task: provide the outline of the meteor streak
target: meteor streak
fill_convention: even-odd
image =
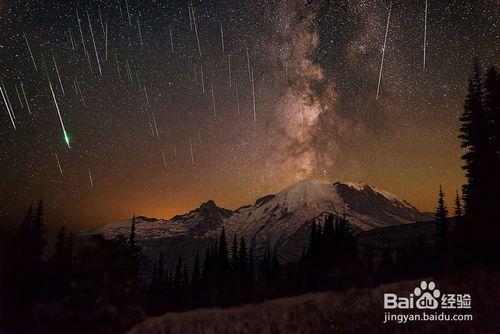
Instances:
[[[29,114],[31,115],[31,111],[29,103],[24,89],[23,83],[21,82],[20,84],[26,104],[27,105]]]
[[[237,103],[237,107],[238,115],[241,115],[240,110],[239,91],[238,93],[238,82],[235,82],[236,97]]]
[[[105,29],[105,59],[107,62],[108,58],[108,21],[106,18]]]
[[[194,25],[195,32],[197,43],[199,55],[200,59],[202,57],[200,44],[197,25],[195,14],[194,8],[192,8],[192,13]]]
[[[45,71],[47,78],[49,86],[54,102],[57,112],[60,122],[64,137],[65,142],[69,149],[70,147],[71,149],[70,143],[70,139],[66,131],[64,124],[57,101],[52,85],[50,77],[48,73],[47,69],[44,64]]]
[[[22,109],[24,106],[18,89],[17,84],[15,86],[16,94],[18,98],[19,102],[21,106]]]
[[[193,150],[191,136],[189,138],[190,149],[191,159],[192,165],[194,165],[194,161]]]
[[[60,161],[59,161],[57,153],[53,153],[55,154],[55,156],[58,166],[59,170],[61,174],[62,175],[63,175],[63,171],[61,167]]]
[[[170,41],[171,47],[171,52],[174,53],[174,48],[173,41],[172,30],[173,29],[169,28]]]
[[[426,63],[426,51],[427,37],[426,39],[427,31],[427,23],[428,5],[428,0],[425,0],[425,6],[424,25],[424,32],[423,51],[423,71],[425,71]]]
[[[389,10],[387,20],[386,29],[383,47],[382,50],[382,56],[381,60],[379,76],[377,89],[376,98],[377,100],[379,96],[379,94],[380,86],[382,74],[383,67],[385,54],[386,45],[389,28],[390,19],[392,7],[392,1],[389,7]]]
[[[87,16],[90,29],[92,40],[95,52],[95,54],[97,62],[100,75],[102,76],[102,72],[100,64],[100,62],[96,45],[95,41],[92,27],[90,17],[88,11],[87,12]]]
[[[14,120],[14,119],[10,111],[9,105],[8,104],[2,87],[0,87],[0,92],[4,101],[4,103],[7,109],[9,116],[10,119],[13,126],[14,130],[16,130],[16,126]]]
[[[252,93],[252,104],[253,112],[254,122],[256,122],[256,114],[255,97],[255,89],[254,76],[253,67],[251,70],[251,75]]]
[[[75,50],[75,45],[72,33],[71,28],[68,28],[69,36],[71,45],[73,50],[75,51],[76,49]]]
[[[249,78],[249,81],[252,81],[251,76],[251,69],[250,64],[249,51],[247,47],[246,51],[247,61],[247,66]]]
[[[11,103],[7,90],[3,81],[4,80],[0,80],[2,85],[3,89],[7,102],[9,108],[11,113],[12,113],[13,118],[16,119],[16,116]]]
[[[141,47],[142,48],[144,47],[143,42],[141,28],[140,24],[139,17],[137,17],[137,21],[138,31]]]
[[[217,116],[215,105],[214,93],[213,84],[213,78],[210,82],[211,87],[211,91],[212,103],[214,116]]]
[[[92,188],[94,188],[94,185],[91,171],[92,170],[88,169],[89,173],[89,177]]]
[[[231,55],[228,55],[228,73],[229,87],[232,88],[232,84],[231,71]]]
[[[33,64],[35,68],[35,70],[37,70],[37,66],[31,50],[26,34],[25,32],[24,35],[23,33],[24,37],[24,38],[32,60]]]
[[[115,54],[115,59],[117,70],[118,75],[120,82],[121,80],[121,74],[119,65],[116,53]]]
[[[125,1],[127,14],[129,23],[129,26],[132,26],[131,23],[130,11],[129,10],[128,1],[126,0]]]
[[[204,95],[205,91],[204,80],[203,68],[201,65],[201,78],[202,92]]]
[[[221,43],[223,55],[225,52],[224,36],[224,35],[222,23],[220,25],[221,39]]]
[[[164,165],[165,169],[167,166],[166,161],[163,149],[162,147],[161,152]]]
[[[60,84],[61,90],[63,95],[65,95],[64,88],[62,82],[57,65],[54,55],[52,55],[53,60],[57,76],[58,76],[58,80]]]

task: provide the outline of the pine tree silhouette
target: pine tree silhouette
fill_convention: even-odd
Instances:
[[[461,201],[458,191],[457,190],[454,205],[454,210],[455,216],[458,220],[459,219],[463,216],[463,213]]]
[[[468,150],[461,158],[466,162],[463,168],[466,174],[467,184],[463,186],[463,194],[465,213],[471,223],[473,218],[480,225],[486,211],[489,200],[484,196],[487,196],[487,171],[491,156],[491,147],[489,141],[487,115],[483,107],[482,99],[483,97],[483,86],[478,63],[476,60],[475,64],[473,74],[469,81],[468,92],[464,105],[464,111],[460,120],[462,124],[459,137],[462,141],[461,147]]]
[[[233,270],[237,270],[238,266],[238,249],[236,233],[233,238],[232,247],[232,255],[231,260],[232,268]]]
[[[130,272],[130,277],[134,286],[137,287],[140,283],[140,273],[141,269],[140,258],[141,248],[137,242],[135,228],[136,230],[136,218],[134,213],[131,223],[131,229],[127,245],[127,247],[130,257],[130,268],[131,274]]]
[[[444,201],[445,195],[440,185],[438,196],[438,205],[436,209],[435,217],[437,224],[437,241],[436,239],[437,252],[441,252],[444,248],[448,238],[449,227],[448,220],[448,210],[446,206]]]
[[[488,212],[491,223],[489,227],[494,234],[500,234],[499,224],[500,218],[500,207],[498,204],[498,189],[500,189],[500,160],[500,76],[496,71],[495,67],[491,66],[486,73],[484,82],[483,105],[488,121],[488,132],[490,140],[491,156],[491,160],[487,166],[488,179],[487,183],[488,187],[488,191],[487,198],[491,201],[488,204],[492,212]]]
[[[198,289],[200,284],[201,275],[200,270],[200,260],[198,252],[197,251],[195,258],[195,262],[194,260],[192,275],[191,282],[194,289]]]

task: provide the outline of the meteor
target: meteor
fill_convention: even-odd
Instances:
[[[169,28],[170,41],[171,47],[171,52],[174,53],[174,48],[173,41],[172,30],[173,29]]]
[[[249,51],[247,47],[246,51],[247,61],[247,66],[249,78],[249,81],[253,80],[251,78],[251,69],[250,64]]]
[[[89,177],[92,188],[94,188],[94,185],[91,171],[92,170],[88,169],[89,173]]]
[[[392,7],[392,1],[389,7],[389,8],[389,10],[387,20],[386,29],[383,47],[382,50],[382,56],[381,60],[379,76],[377,89],[376,98],[377,99],[378,99],[381,80],[385,53],[387,39],[389,28],[390,19]]]
[[[204,79],[203,68],[201,64],[201,79],[202,91],[203,95],[205,92]]]
[[[31,58],[36,71],[37,71],[37,66],[31,50],[26,34],[27,33],[23,33],[24,37],[27,47],[29,51],[30,55]]]
[[[2,85],[5,97],[6,98],[7,104],[14,119],[16,119],[16,116],[11,103],[7,90],[3,81],[4,80],[0,80],[0,81]]]
[[[200,44],[197,25],[195,14],[194,7],[192,9],[192,13],[194,25],[195,32],[197,43],[199,55],[200,59],[202,56]]]
[[[102,18],[102,13],[100,7],[98,10],[99,14],[99,18],[102,30],[103,35],[104,37],[106,33],[105,31],[104,22]]]
[[[62,82],[57,65],[54,55],[52,55],[53,60],[57,76],[58,76],[58,80],[60,84],[61,90],[63,95],[65,95],[64,88]]]
[[[15,88],[16,92],[19,102],[21,106],[22,109],[24,107],[20,94],[16,83]]]
[[[426,39],[427,31],[427,23],[428,5],[428,0],[425,0],[425,6],[424,25],[424,32],[423,51],[423,71],[425,71],[426,61],[426,51],[427,37]]]
[[[10,119],[13,126],[14,130],[17,130],[16,127],[13,116],[12,115],[10,111],[10,109],[5,96],[4,93],[3,89],[0,85],[0,92],[4,101],[4,103],[7,109],[9,116]]]
[[[237,103],[237,107],[238,115],[241,115],[240,110],[239,91],[238,93],[238,82],[235,82],[236,97]]]
[[[107,62],[108,58],[108,21],[106,18],[105,29],[105,59]]]
[[[231,55],[228,55],[228,76],[229,84],[229,88],[232,88],[232,84],[231,71]]]
[[[87,16],[90,29],[92,40],[95,52],[95,54],[97,62],[100,75],[102,76],[102,72],[100,64],[99,55],[98,57],[98,52],[97,50],[95,41],[92,27],[90,17],[88,11],[87,12]]]
[[[217,116],[215,105],[214,93],[213,84],[213,78],[210,82],[211,88],[211,92],[212,104],[214,116]]]
[[[190,149],[191,159],[192,165],[194,165],[194,161],[193,150],[191,136],[189,138]]]
[[[55,94],[52,85],[50,77],[44,63],[44,67],[49,86],[54,102],[57,112],[60,122],[64,137],[65,142],[69,149],[70,147],[71,149],[70,142],[70,138],[67,133],[64,124],[60,111]]]
[[[139,36],[141,48],[145,47],[143,46],[143,42],[141,28],[140,24],[139,17],[137,17],[137,23]]]
[[[130,28],[132,26],[131,23],[130,11],[129,10],[128,1],[126,0],[125,1],[127,14]]]
[[[90,59],[88,52],[86,48],[85,40],[83,34],[82,28],[81,25],[81,20],[79,16],[78,9],[76,9],[76,15],[79,29],[81,40],[83,46],[84,54],[86,55],[89,66],[89,68],[92,75],[93,73],[93,71]]]
[[[77,80],[75,75],[74,81],[75,87],[77,94],[79,93],[83,104],[84,106],[84,108],[86,108],[86,104],[83,96],[81,88],[78,81]]]
[[[62,175],[63,175],[63,171],[61,167],[60,161],[59,161],[57,153],[53,153],[55,154],[55,156],[58,166],[59,170],[61,174]]]
[[[121,80],[121,74],[119,65],[116,53],[115,54],[115,59],[117,70],[118,75],[120,82]]]
[[[75,45],[72,33],[71,28],[68,28],[69,35],[70,41],[70,43],[72,47],[73,51],[77,50],[75,49]]]
[[[255,89],[254,76],[253,67],[251,70],[251,75],[252,93],[252,104],[253,112],[254,122],[256,122],[256,114],[255,97]]]
[[[28,102],[28,101],[24,88],[22,81],[20,84],[26,104],[27,105],[29,114],[31,115],[31,111],[30,106]]]
[[[87,54],[87,52],[85,42],[81,25],[81,20],[79,16],[78,9],[76,9],[76,13],[78,25],[81,39],[83,47],[84,53]]]
[[[221,44],[223,55],[225,52],[224,36],[224,35],[222,23],[220,24],[221,40]]]
[[[162,147],[161,152],[164,165],[165,169],[167,166],[166,161],[163,149]]]

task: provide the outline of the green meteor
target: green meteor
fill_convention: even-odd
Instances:
[[[71,148],[70,143],[70,138],[66,131],[66,129],[64,125],[57,101],[49,75],[46,67],[44,62],[42,60],[49,86],[54,102],[58,115],[62,129],[64,137],[64,139],[68,148]]]

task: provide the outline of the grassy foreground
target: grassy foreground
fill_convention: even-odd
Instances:
[[[491,272],[478,271],[467,274],[435,278],[436,286],[444,293],[469,293],[472,297],[472,308],[461,313],[471,313],[474,321],[462,322],[418,322],[402,324],[394,323],[384,324],[383,293],[394,292],[401,296],[408,296],[421,280],[406,281],[378,286],[374,288],[352,289],[346,291],[313,293],[224,309],[202,309],[179,313],[170,313],[154,318],[150,318],[135,326],[129,333],[229,333],[233,334],[242,333],[331,333],[360,332],[364,333],[385,332],[452,333],[462,332],[473,333],[500,333],[500,272]]]

